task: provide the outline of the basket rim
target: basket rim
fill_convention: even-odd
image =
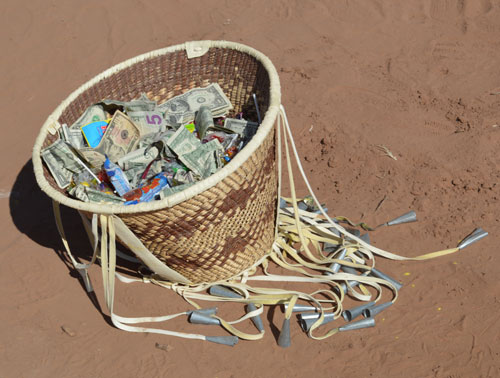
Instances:
[[[48,117],[42,127],[33,147],[32,159],[36,180],[42,191],[46,193],[49,197],[63,205],[79,210],[100,214],[130,214],[155,211],[175,206],[209,189],[214,186],[237,170],[258,148],[272,129],[278,115],[281,101],[281,94],[279,78],[276,70],[270,59],[262,53],[246,45],[234,42],[206,40],[202,41],[191,41],[152,51],[139,55],[117,64],[99,74],[85,83],[69,95]],[[175,193],[161,200],[125,206],[121,204],[107,204],[84,202],[64,195],[52,187],[44,176],[42,159],[40,154],[42,146],[49,132],[67,106],[82,93],[103,79],[108,77],[125,68],[147,59],[181,50],[186,50],[193,46],[199,46],[205,48],[221,48],[237,50],[252,56],[261,63],[268,73],[270,81],[270,103],[267,111],[257,132],[243,150],[236,155],[228,164],[209,177],[180,192]]]

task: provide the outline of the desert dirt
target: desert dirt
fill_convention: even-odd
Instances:
[[[203,0],[195,1],[48,1],[6,0],[1,13],[2,56],[1,69],[3,133],[1,144],[0,204],[2,208],[0,262],[0,377],[403,377],[500,377],[500,288],[499,273],[500,179],[500,0],[329,1],[257,0],[252,2]],[[396,303],[377,318],[377,327],[338,334],[322,342],[309,339],[293,321],[291,326],[292,346],[284,350],[276,344],[276,329],[281,327],[283,312],[279,307],[264,316],[266,335],[262,341],[241,341],[233,348],[210,343],[151,334],[128,333],[115,328],[84,291],[64,252],[55,227],[49,198],[39,190],[34,178],[30,156],[34,141],[48,114],[77,87],[112,65],[148,51],[188,41],[205,39],[242,42],[266,54],[276,66],[281,80],[282,97],[304,166],[317,194],[333,214],[377,225],[412,209],[416,211],[419,222],[377,230],[371,236],[374,245],[409,257],[454,246],[477,226],[489,232],[490,236],[458,253],[425,262],[400,262],[377,258],[377,267],[404,283]],[[172,292],[152,285],[117,284],[116,313],[125,316],[154,316],[187,310],[190,306]],[[64,216],[76,255],[86,257],[90,250],[74,211],[66,210]],[[190,332],[208,332],[206,327],[189,325],[184,318],[167,323],[166,328]],[[103,303],[100,268],[95,265],[90,271],[100,307]],[[396,159],[384,155],[376,146],[385,145]],[[297,182],[300,196],[306,193],[304,184]],[[222,329],[212,329],[212,334],[225,334]]]

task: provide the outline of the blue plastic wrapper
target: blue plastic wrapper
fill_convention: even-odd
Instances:
[[[104,168],[113,186],[119,195],[122,197],[127,193],[131,191],[130,183],[125,175],[119,166],[114,163],[110,161],[107,156],[104,164]]]
[[[151,182],[151,183],[142,187],[129,192],[123,197],[128,201],[123,204],[128,205],[137,204],[143,202],[148,202],[154,199],[155,196],[164,188],[169,186],[168,179],[166,173],[162,172],[155,176]]]

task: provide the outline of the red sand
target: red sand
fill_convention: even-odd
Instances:
[[[2,46],[1,75],[3,128],[0,203],[3,209],[0,288],[0,377],[261,377],[339,376],[344,377],[500,377],[499,195],[500,95],[490,94],[500,91],[500,2],[485,0],[416,0],[397,5],[392,1],[260,1],[249,2],[185,1],[34,2],[6,0],[1,14]],[[303,160],[315,189],[332,213],[376,224],[414,208],[420,222],[378,231],[371,236],[377,246],[409,256],[453,246],[477,226],[483,227],[491,236],[457,254],[425,262],[400,262],[378,259],[378,266],[404,283],[398,302],[385,312],[375,328],[340,334],[324,341],[312,341],[292,323],[292,347],[279,349],[269,323],[281,327],[282,312],[278,309],[265,318],[267,333],[263,341],[241,342],[233,348],[163,336],[127,333],[116,329],[96,309],[59,253],[61,244],[56,233],[48,198],[38,190],[31,170],[30,151],[44,119],[74,89],[109,66],[147,51],[196,39],[225,39],[248,44],[269,56],[280,73],[283,99]],[[161,315],[186,309],[186,303],[169,291],[150,285],[117,285],[117,312],[125,316]],[[99,300],[103,304],[99,267],[90,270]],[[188,332],[207,329],[190,326],[183,319],[168,325]],[[375,145],[386,145],[398,160],[381,155]],[[82,237],[74,238],[73,248],[86,251],[88,244]],[[170,345],[169,352],[155,348],[156,342]],[[79,228],[73,212],[67,211],[66,216]],[[375,208],[385,195],[386,199],[376,212]],[[65,325],[73,337],[60,328]]]

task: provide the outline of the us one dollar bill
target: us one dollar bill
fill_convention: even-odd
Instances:
[[[105,132],[98,146],[93,150],[99,153],[108,156],[111,161],[116,162],[122,157],[134,150],[140,138],[140,131],[134,123],[123,113],[119,111],[116,111]]]
[[[62,138],[68,143],[72,146],[77,149],[85,148],[85,142],[81,129],[73,129],[68,127],[67,124],[63,124],[61,128]]]
[[[44,161],[57,184],[59,188],[63,189],[67,188],[70,184],[72,179],[73,173],[63,167],[56,159],[51,153],[51,152],[46,150],[41,152],[41,156]]]
[[[58,186],[62,189],[68,187],[71,182],[73,175],[81,172],[85,169],[63,139],[59,139],[41,151],[41,156],[55,180]]]
[[[110,194],[104,193],[96,189],[80,184],[79,184],[72,188],[69,192],[69,194],[85,202],[104,203],[113,203],[117,204],[119,203],[123,203],[125,200],[120,197]]]
[[[211,111],[209,107],[202,105],[196,113],[195,122],[196,129],[198,133],[198,136],[200,140],[204,138],[208,129],[214,126],[213,116]]]
[[[219,154],[216,152],[218,151],[223,153],[223,147],[217,139],[214,139],[198,147],[197,149],[183,155],[179,155],[179,159],[196,175],[200,176],[202,178],[206,178],[217,171],[218,165],[216,159]]]
[[[169,196],[173,194],[184,190],[188,188],[194,184],[195,183],[186,183],[184,184],[171,187],[165,187],[159,194],[160,199],[164,199],[164,198]]]
[[[144,179],[142,177],[147,167],[147,165],[138,166],[132,167],[129,169],[124,171],[124,173],[132,187],[138,187],[142,180],[147,181],[151,179],[158,174],[162,172],[162,165],[160,161],[154,161],[151,165]]]
[[[78,150],[79,154],[82,156],[85,161],[89,163],[92,167],[97,168],[101,168],[105,161],[105,155],[101,153],[96,151],[93,148],[87,147]]]
[[[218,117],[226,113],[233,108],[232,104],[228,98],[217,83],[213,83],[204,88],[195,88],[181,95],[175,97],[157,106],[157,110],[164,112],[164,116],[168,124],[172,126],[179,126],[190,121],[194,120],[195,114],[202,106],[206,106],[211,110],[213,117]]]
[[[235,133],[239,134],[242,139],[247,140],[251,139],[257,131],[258,127],[258,123],[253,122],[244,120],[230,118],[226,118],[224,124],[224,128],[230,130]]]
[[[175,181],[180,184],[190,183],[194,182],[194,180],[193,175],[191,171],[187,172],[183,169],[178,169],[173,178],[174,178]]]
[[[140,148],[134,151],[132,151],[118,160],[117,163],[123,170],[127,170],[136,166],[145,166],[158,157],[159,151],[157,147],[153,146],[151,147]]]
[[[179,156],[181,156],[191,152],[197,149],[202,146],[201,142],[190,132],[184,127],[179,127],[179,129],[166,141],[166,145],[174,152]]]
[[[101,101],[104,106],[110,110],[120,109],[126,112],[151,111],[155,110],[157,103],[154,101],[149,99],[143,92],[139,98],[131,101],[123,101],[111,99],[105,99]]]
[[[81,127],[93,122],[101,121],[105,120],[107,116],[102,106],[100,105],[93,105],[88,107],[85,111],[70,127],[70,129],[80,131]]]

